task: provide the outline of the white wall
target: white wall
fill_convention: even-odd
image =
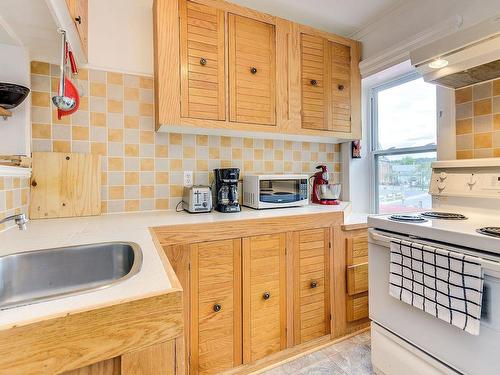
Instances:
[[[101,69],[141,74],[153,75],[153,31],[152,0],[89,0],[89,49],[88,54],[89,66]]]
[[[6,120],[0,117],[0,154],[28,154],[30,149],[30,95],[22,104],[11,110],[13,115]],[[29,57],[27,51],[22,47],[4,44],[0,44],[0,82],[16,83],[30,88],[30,76]]]

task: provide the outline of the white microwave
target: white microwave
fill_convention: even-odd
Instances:
[[[303,174],[275,174],[271,175],[259,174],[253,175],[245,175],[243,179],[243,205],[249,207],[256,209],[279,208],[288,207],[303,206],[309,204],[308,180],[308,176]]]

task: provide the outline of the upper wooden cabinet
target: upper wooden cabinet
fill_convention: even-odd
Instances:
[[[224,11],[190,1],[181,1],[179,4],[180,8],[181,82],[181,115],[185,117],[216,120],[225,120],[225,67],[224,52],[225,48],[224,21]]]
[[[309,129],[347,133],[351,133],[352,113],[352,108],[359,109],[359,90],[357,80],[352,73],[352,69],[358,70],[352,67],[351,46],[332,41],[323,36],[301,33],[301,40],[302,116],[302,128]],[[353,81],[357,91],[352,95]]]
[[[355,41],[220,0],[154,0],[154,33],[156,114],[157,128],[168,129],[176,126],[175,131],[188,131],[193,128],[219,129],[221,134],[228,129],[244,132],[269,132],[287,135],[302,135],[304,139],[328,141],[359,139],[361,135],[360,110],[360,76],[359,72],[360,44]]]
[[[270,125],[276,125],[276,114],[275,103],[276,99],[275,80],[276,61],[275,52],[276,42],[274,25],[229,13],[229,66],[230,106],[230,121],[237,122]]]
[[[88,0],[66,0],[70,15],[74,22],[80,38],[84,53],[88,53]]]

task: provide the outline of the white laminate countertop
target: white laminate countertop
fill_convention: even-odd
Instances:
[[[141,269],[135,276],[106,288],[48,301],[4,310],[0,310],[0,330],[79,312],[165,293],[171,290],[171,284],[150,234],[149,227],[242,220],[312,214],[328,212],[350,212],[350,202],[342,202],[338,206],[310,205],[302,207],[264,210],[256,210],[244,208],[238,213],[223,213],[215,212],[199,214],[192,214],[171,210],[116,214],[88,217],[34,220],[27,223],[27,231],[18,231],[17,226],[0,233],[0,256],[26,251],[102,242],[119,241],[135,242],[141,247],[143,254],[143,264]]]

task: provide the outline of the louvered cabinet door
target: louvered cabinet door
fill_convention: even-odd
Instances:
[[[180,48],[181,70],[181,117],[215,120],[225,120],[225,65],[224,52],[225,48],[224,11],[190,1],[179,0],[180,22]]]
[[[344,132],[348,133],[351,132],[351,47],[334,42],[330,42],[331,54],[331,114],[332,112],[331,126],[333,131]]]
[[[276,125],[276,65],[275,26],[238,15],[229,14],[229,65],[230,109],[230,121],[237,122],[270,125]]]
[[[237,240],[224,240],[191,245],[190,254],[191,276],[191,335],[190,364],[191,374],[215,374],[242,364],[241,319],[241,239]]]
[[[256,236],[243,239],[243,362],[248,363],[286,348],[286,286],[285,233],[279,234]]]
[[[323,38],[306,34],[301,34],[301,71],[302,103],[302,128],[317,130],[328,130],[329,92],[329,55],[330,51],[328,41]]]
[[[329,275],[329,228],[324,228],[293,232],[294,287],[294,343],[299,344],[325,335],[330,333]]]

